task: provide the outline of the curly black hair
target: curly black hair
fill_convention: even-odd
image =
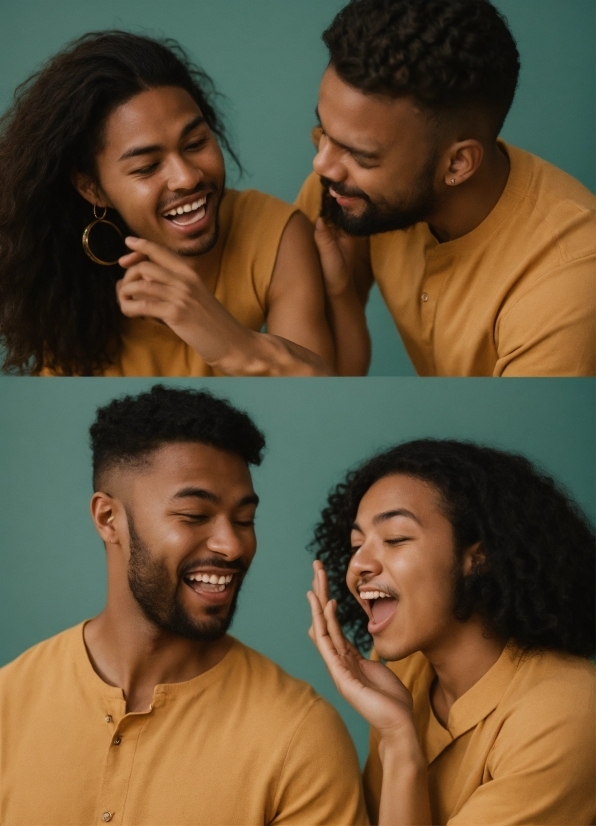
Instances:
[[[322,37],[330,52],[330,63],[345,82],[367,93],[397,96],[410,95],[435,115],[469,106],[480,106],[490,114],[495,137],[500,130],[513,101],[520,70],[519,55],[516,44],[505,19],[488,0],[353,0],[339,12]]]
[[[398,473],[432,484],[439,494],[443,509],[452,526],[456,561],[470,545],[480,542],[486,561],[467,576],[460,575],[454,587],[454,616],[463,623],[473,614],[481,616],[488,631],[503,639],[514,641],[523,650],[554,650],[592,658],[595,652],[595,535],[585,516],[552,478],[535,467],[523,456],[467,442],[425,439],[401,444],[376,455],[346,475],[346,479],[331,492],[310,546],[328,570],[331,595],[338,600],[338,617],[353,642],[364,651],[371,646],[365,614],[346,586],[346,573],[351,556],[350,532],[362,497],[377,480]]]
[[[227,138],[221,115],[216,106],[217,95],[210,77],[192,63],[175,40],[160,41],[118,30],[90,32],[71,43],[17,89],[12,107],[3,115],[0,124],[0,340],[5,350],[2,368],[8,372],[37,374],[45,368],[62,375],[95,375],[112,362],[119,349],[122,316],[116,300],[115,284],[124,271],[117,265],[102,267],[86,257],[81,244],[82,231],[93,219],[92,207],[76,190],[70,179],[75,169],[97,179],[95,159],[101,148],[105,123],[113,110],[140,92],[157,87],[172,86],[184,89],[198,104],[208,124],[230,156],[240,165]],[[128,232],[119,215],[110,209],[107,218]]]
[[[239,455],[247,464],[260,465],[265,444],[264,435],[246,413],[232,406],[229,402],[206,391],[170,387],[159,384],[153,386],[150,391],[135,396],[129,395],[113,400],[104,407],[98,408],[95,421],[89,429],[93,460],[93,482],[95,491],[100,488],[107,472],[115,467],[135,466],[146,461],[155,450],[164,444],[184,442],[194,442],[207,445]]]

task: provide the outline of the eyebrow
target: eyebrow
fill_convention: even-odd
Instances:
[[[323,129],[327,138],[332,141],[332,143],[353,155],[356,155],[368,159],[376,159],[380,156],[378,152],[368,152],[364,150],[352,147],[337,140],[332,137]],[[322,127],[318,106],[315,109],[315,115],[319,123]]]
[[[221,504],[221,497],[209,490],[192,486],[180,490],[174,495],[173,499],[195,498],[204,501],[210,502],[214,504]],[[238,502],[237,507],[253,504],[256,506],[259,504],[259,497],[255,494],[248,494]]]
[[[403,507],[396,509],[380,513],[375,516],[372,521],[373,525],[377,525],[396,517],[403,517],[408,518],[416,522],[418,525],[422,524],[416,515]],[[362,530],[357,523],[353,523],[350,529],[362,532]]]
[[[145,146],[134,147],[123,153],[119,160],[120,161],[126,160],[135,157],[160,151],[164,146],[157,144]],[[180,139],[184,138],[189,133],[202,124],[207,122],[203,115],[198,115],[185,125],[180,134]]]

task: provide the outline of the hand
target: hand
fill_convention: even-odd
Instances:
[[[337,296],[349,289],[355,289],[363,305],[365,304],[368,291],[373,278],[370,260],[370,248],[369,239],[350,236],[340,230],[325,222],[320,216],[315,223],[315,240],[320,256],[326,292],[329,297]]]
[[[117,284],[117,297],[123,314],[129,317],[147,316],[161,320],[173,329],[185,325],[196,310],[196,305],[203,302],[211,296],[198,275],[178,256],[160,245],[139,238],[127,237],[126,244],[134,251],[121,257],[119,261],[120,265],[127,270],[125,276]]]
[[[359,652],[344,636],[336,616],[336,600],[329,600],[326,573],[320,560],[313,563],[314,571],[313,590],[308,592],[307,596],[312,612],[312,623],[309,634],[323,658],[339,692],[380,734],[383,740],[388,741],[398,738],[416,736],[412,712],[412,697],[400,680],[382,663],[365,659]]]

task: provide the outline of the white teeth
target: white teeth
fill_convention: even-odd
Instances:
[[[219,578],[215,575],[211,575],[209,579],[210,584],[218,584],[218,580]]]
[[[218,580],[218,584],[225,584],[226,580],[226,577],[224,576],[220,576]]]
[[[220,586],[218,590],[223,590],[227,584],[228,584],[232,581],[233,575],[223,575],[221,576],[198,573],[188,574],[188,579],[192,581],[201,582],[208,584],[216,585]]]
[[[193,211],[194,211],[205,205],[207,199],[206,196],[190,204],[186,204],[177,208],[172,209],[168,212],[164,213],[165,217],[172,217]]]
[[[371,600],[382,598],[392,598],[388,594],[378,591],[360,591],[359,594],[362,599]]]

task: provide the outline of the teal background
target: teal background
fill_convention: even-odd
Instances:
[[[268,451],[262,467],[254,470],[255,486],[262,500],[257,519],[258,551],[242,595],[232,633],[282,665],[287,671],[310,682],[341,711],[363,758],[368,738],[364,722],[339,698],[306,634],[309,618],[305,594],[311,578],[310,557],[305,549],[329,490],[353,466],[377,450],[403,440],[427,436],[470,439],[521,452],[544,467],[569,490],[593,520],[595,484],[594,383],[591,379],[339,379],[315,380],[225,379],[167,381],[174,386],[205,386],[248,411],[268,437]],[[96,407],[125,392],[139,392],[152,386],[152,379],[55,379],[1,378],[0,389],[0,666],[28,647],[102,610],[105,594],[104,548],[92,525],[88,504],[92,492],[88,432]]]
[[[254,187],[292,201],[311,168],[313,149],[309,137],[320,77],[326,64],[326,51],[319,37],[322,31],[345,2],[341,0],[120,0],[0,0],[0,111],[9,105],[14,88],[71,38],[90,30],[117,27],[142,33],[175,37],[213,77],[219,90],[228,97],[227,114],[247,174],[237,184],[242,188]],[[595,190],[595,5],[593,0],[496,0],[497,7],[506,15],[520,48],[523,64],[520,87],[502,136],[507,140],[556,164]],[[380,295],[374,291],[367,311],[373,336],[373,358],[370,375],[411,375],[415,374]]]

